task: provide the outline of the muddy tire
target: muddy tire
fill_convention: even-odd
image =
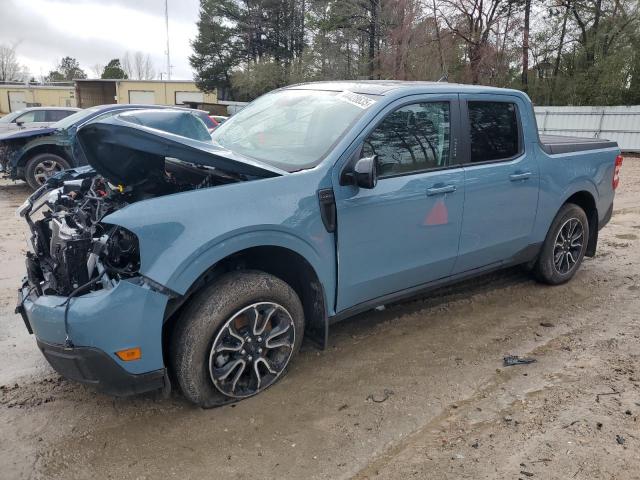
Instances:
[[[552,285],[557,285],[567,282],[573,277],[580,266],[585,254],[589,237],[589,225],[587,217],[583,209],[575,204],[568,203],[562,206],[552,223],[533,271],[539,281]]]
[[[35,156],[28,160],[25,169],[25,180],[30,187],[35,190],[41,186],[46,180],[50,176],[60,171],[71,168],[69,162],[65,159],[57,155],[50,153],[42,153]]]
[[[188,400],[202,407],[209,408],[237,401],[260,393],[283,377],[301,345],[304,331],[304,316],[302,304],[294,291],[288,284],[274,276],[258,271],[240,271],[227,274],[195,295],[186,307],[174,330],[170,345],[170,359],[173,372],[183,393]]]

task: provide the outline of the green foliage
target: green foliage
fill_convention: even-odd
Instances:
[[[199,19],[197,23],[198,35],[192,43],[194,53],[189,59],[191,64],[196,71],[195,80],[198,88],[206,92],[210,92],[216,89],[227,89],[231,87],[231,70],[238,65],[241,59],[242,45],[238,23],[236,19],[242,18],[240,10],[232,0],[201,0]]]
[[[546,71],[533,72],[532,85],[529,93],[535,103],[551,105],[615,105],[640,103],[638,88],[640,74],[638,48],[640,41],[638,6],[631,1],[605,0],[599,1],[600,9],[591,1],[575,0],[570,9],[556,7],[550,9],[544,27],[540,29],[537,40],[540,52],[539,65],[549,65]],[[546,39],[557,42],[565,14],[567,19],[567,34],[563,45],[544,45]]]
[[[124,70],[123,70],[119,59],[112,59],[105,67],[101,76],[102,79],[127,79],[128,77]]]
[[[295,58],[301,55],[304,47],[304,9],[305,1],[295,0],[264,0],[260,1],[242,0],[201,0],[197,37],[192,43],[194,53],[189,60],[196,72],[195,80],[199,88],[208,92],[216,89],[226,91],[233,87],[232,76],[238,80],[238,92],[263,91],[269,86],[281,86],[287,81],[290,68]],[[256,84],[240,71],[265,70],[260,65],[268,62],[284,66],[270,68],[269,72],[277,72],[275,77],[261,77],[264,81],[264,88],[256,88]]]
[[[62,59],[56,70],[50,72],[45,80],[49,82],[54,82],[71,81],[77,79],[86,79],[87,77],[86,73],[80,68],[79,63],[76,59],[67,56]]]
[[[528,70],[523,78],[523,29],[525,0],[200,0],[198,34],[193,43],[194,54],[190,57],[198,86],[207,92],[217,88],[221,98],[250,99],[275,88],[302,81],[369,78],[415,80],[438,80],[446,71],[450,82],[476,83],[521,89],[526,78],[528,94],[536,104],[610,105],[640,102],[640,24],[638,0],[533,0],[529,35]]]
[[[65,80],[84,79],[88,78],[84,71],[80,68],[79,63],[77,60],[71,57],[64,57],[61,61],[59,66],[57,70],[64,76]]]
[[[283,78],[285,75],[284,67],[280,64],[275,62],[259,62],[248,65],[246,69],[233,72],[231,80],[234,88],[234,92],[239,98],[248,99],[255,98],[274,89],[278,88],[283,85]]]
[[[66,80],[63,74],[58,71],[50,71],[48,75],[48,76],[45,77],[45,81],[48,82],[62,82],[66,81]]]

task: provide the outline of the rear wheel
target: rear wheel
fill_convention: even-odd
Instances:
[[[547,235],[537,262],[534,268],[535,276],[541,281],[553,285],[564,283],[572,278],[582,263],[589,239],[589,225],[587,217],[583,209],[574,204],[568,203],[563,206],[554,219]]]
[[[290,286],[276,277],[262,272],[252,271],[243,271],[227,274],[195,296],[189,303],[177,325],[171,340],[171,363],[178,382],[185,396],[191,401],[203,407],[212,407],[235,401],[255,395],[277,382],[286,372],[291,360],[300,348],[304,329],[304,314],[299,298]]]
[[[49,177],[63,170],[71,168],[67,160],[57,155],[50,153],[42,153],[35,156],[28,160],[25,169],[25,180],[31,188],[35,190],[45,183]]]

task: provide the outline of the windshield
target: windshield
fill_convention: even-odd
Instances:
[[[260,97],[227,121],[211,134],[214,142],[226,149],[288,171],[293,171],[316,166],[352,124],[376,101],[374,96],[366,96],[350,92],[315,91],[289,89],[277,91]]]
[[[62,129],[66,129],[78,122],[89,117],[97,112],[98,112],[102,109],[96,108],[89,108],[77,112],[53,124],[52,128]]]
[[[27,110],[18,110],[20,111],[13,112],[6,115],[1,118],[0,119],[0,123],[9,123],[11,122],[21,114]]]

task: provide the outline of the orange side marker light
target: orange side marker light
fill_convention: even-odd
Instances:
[[[122,361],[131,361],[140,359],[142,355],[140,347],[136,347],[132,348],[126,349],[119,351],[117,351],[116,354]]]

